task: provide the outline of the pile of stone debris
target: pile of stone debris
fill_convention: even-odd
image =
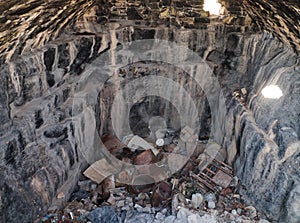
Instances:
[[[242,187],[237,177],[233,175],[231,167],[225,163],[222,157],[222,148],[216,143],[200,141],[194,136],[191,128],[186,127],[182,131],[180,137],[176,137],[176,131],[156,129],[155,134],[156,146],[137,136],[127,136],[121,143],[112,135],[107,135],[101,138],[109,152],[122,161],[136,165],[148,165],[157,163],[172,153],[183,154],[186,150],[188,143],[196,145],[192,154],[188,156],[188,161],[180,170],[161,181],[155,181],[148,168],[140,169],[140,175],[135,176],[123,168],[118,172],[109,172],[114,168],[109,168],[106,159],[100,159],[86,169],[70,199],[61,209],[49,211],[47,215],[35,221],[48,223],[61,222],[80,222],[103,223],[112,223],[116,222],[133,223],[163,222],[168,223],[192,223],[201,222],[205,223],[224,222],[253,222],[266,223],[262,215],[252,206],[247,206],[242,198],[237,192],[239,187]],[[125,178],[130,182],[143,182],[140,184],[130,184],[123,183]],[[166,158],[167,166],[171,166]]]
[[[151,223],[195,223],[199,222],[204,223],[230,222],[253,223],[251,222],[267,223],[268,221],[262,219],[262,215],[252,206],[247,206],[239,194],[235,193],[237,177],[234,177],[230,186],[217,193],[212,191],[204,193],[204,192],[191,177],[184,180],[179,180],[175,178],[170,179],[170,182],[164,181],[156,185],[156,190],[135,194],[128,190],[128,187],[116,187],[108,190],[104,189],[105,185],[109,185],[111,183],[109,179],[102,183],[97,185],[93,181],[86,179],[78,182],[78,189],[73,193],[69,202],[65,204],[62,209],[49,211],[47,215],[35,221],[36,223],[43,222],[47,223],[62,222],[69,222],[114,223]],[[170,197],[163,197],[159,194],[162,191]]]

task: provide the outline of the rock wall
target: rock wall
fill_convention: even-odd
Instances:
[[[84,109],[84,105],[73,108],[74,94],[82,73],[87,72],[93,62],[107,51],[121,47],[122,43],[142,39],[159,39],[171,41],[189,48],[205,60],[217,77],[226,100],[226,109],[220,109],[220,114],[226,115],[226,119],[216,123],[222,133],[215,137],[219,139],[227,149],[229,162],[233,163],[236,172],[246,189],[242,194],[272,219],[284,222],[299,222],[298,208],[299,186],[299,110],[299,69],[298,58],[292,50],[267,33],[254,33],[255,29],[247,17],[233,23],[206,20],[194,29],[195,25],[171,26],[149,26],[141,21],[129,20],[101,25],[94,20],[100,18],[95,15],[96,11],[92,12],[87,12],[84,16],[52,42],[32,50],[22,51],[22,56],[12,50],[14,56],[7,51],[6,57],[1,58],[0,107],[1,126],[0,137],[1,144],[0,193],[0,219],[4,222],[30,222],[39,214],[43,214],[51,204],[55,206],[68,199],[70,193],[74,187],[82,169],[87,165],[80,146],[93,144],[88,125],[94,125],[101,130],[104,118],[95,121],[88,114],[100,117],[102,113],[98,106],[101,102],[98,94],[94,94],[92,99],[88,97],[84,102],[96,107],[89,113]],[[264,99],[260,94],[261,87],[271,83],[279,84],[284,91],[284,97],[276,102]],[[232,97],[233,90],[247,88],[246,104]],[[82,125],[74,127],[74,119]],[[201,114],[209,116],[206,109]]]
[[[227,145],[229,160],[234,163],[235,170],[245,186],[245,190],[241,190],[242,194],[260,209],[264,211],[272,219],[280,220],[279,222],[299,222],[299,215],[295,210],[299,207],[299,203],[295,198],[299,192],[299,154],[300,150],[299,139],[299,99],[299,65],[297,56],[282,45],[272,41],[264,41],[256,39],[246,50],[256,56],[248,56],[246,61],[247,67],[246,75],[249,77],[251,73],[255,73],[254,80],[250,80],[253,84],[249,86],[246,106],[234,99],[230,103],[231,105],[227,115],[228,119],[226,130],[233,129],[233,132],[227,132]],[[262,88],[272,84],[279,85],[283,92],[283,97],[277,100],[273,99],[264,98],[261,93]]]
[[[299,39],[300,35],[299,30],[299,9],[298,11],[300,5],[299,1],[293,0],[287,0],[279,2],[274,0],[270,1],[256,0],[258,1],[245,0],[241,1],[243,7],[251,17],[258,25],[262,29],[266,29],[272,33],[288,45],[292,46],[298,53],[300,49]]]
[[[153,1],[149,0],[145,1],[135,0],[122,1],[94,0],[90,1],[82,0],[74,2],[69,0],[65,1],[21,1],[11,0],[7,2],[0,3],[0,8],[3,13],[0,17],[0,40],[2,43],[0,47],[0,55],[7,54],[8,58],[13,57],[33,48],[39,47],[61,35],[70,24],[74,24],[78,18],[79,18],[92,8],[96,11],[98,23],[104,23],[110,21],[116,21],[121,19],[144,21],[148,24],[155,26],[159,24],[171,24],[180,27],[202,27],[209,23],[208,14],[203,9],[203,0],[196,1],[186,0],[167,0]],[[243,0],[238,1],[230,0],[222,0],[221,2],[225,9],[232,17],[225,22],[232,24],[237,20],[243,22],[244,18],[250,16],[260,30],[266,30],[272,33],[288,45],[292,47],[297,53],[300,49],[299,37],[299,2],[296,0],[285,0],[284,2],[256,0],[257,1]]]

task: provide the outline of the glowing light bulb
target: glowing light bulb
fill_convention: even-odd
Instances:
[[[204,1],[204,5],[203,7],[204,11],[207,11],[211,14],[209,15],[219,15],[220,13],[221,8],[222,6],[221,4],[216,1],[218,0],[206,0]]]
[[[261,93],[262,93],[265,98],[276,99],[278,99],[283,96],[282,90],[276,85],[270,85],[263,88],[263,89]]]

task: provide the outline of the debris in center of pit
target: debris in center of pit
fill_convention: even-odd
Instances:
[[[180,170],[164,181],[156,182],[152,175],[145,173],[133,178],[131,170],[119,170],[104,159],[98,160],[85,170],[69,200],[59,209],[49,210],[47,215],[38,218],[35,223],[44,222],[48,223],[61,222],[117,223],[122,222],[131,223],[156,223],[160,222],[171,223],[191,223],[202,222],[206,223],[229,222],[252,222],[267,223],[262,214],[257,211],[254,207],[246,204],[241,195],[238,194],[238,189],[242,186],[237,177],[233,175],[232,168],[225,163],[226,158],[222,152],[223,148],[216,143],[204,141],[198,141],[191,128],[188,127],[182,130],[183,134],[179,136],[175,130],[165,129],[158,129],[151,139],[144,139],[138,136],[131,135],[124,138],[122,142],[112,135],[103,135],[102,140],[110,153],[124,162],[135,165],[147,165],[157,163],[172,153],[181,152],[185,148],[178,148],[179,140],[185,140],[196,145],[195,150],[185,165]],[[131,184],[124,184],[119,182],[134,182]],[[58,198],[64,198],[58,194]]]

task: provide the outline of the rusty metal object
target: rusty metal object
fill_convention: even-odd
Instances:
[[[107,149],[111,154],[115,156],[119,155],[122,151],[122,148],[126,147],[118,138],[113,135],[109,134],[102,136],[101,139]]]
[[[190,176],[197,181],[198,182],[196,182],[199,187],[205,191],[210,191],[208,190],[215,192],[217,191],[216,185],[212,183],[212,181],[208,178],[207,178],[201,173],[198,175],[197,175],[192,172],[190,172]]]
[[[157,162],[157,158],[152,151],[152,150],[148,149],[150,150],[147,150],[138,155],[133,159],[133,163],[136,165],[147,165]]]
[[[220,193],[220,195],[226,196],[232,193],[232,192],[231,188],[227,188],[223,189]]]
[[[198,173],[193,173],[195,172],[190,171],[190,176],[194,179],[195,179],[197,184],[200,188],[206,192],[209,191],[217,192],[220,191],[218,187],[227,188],[232,180],[233,176],[232,172],[232,168],[228,165],[216,159],[213,159],[207,166],[207,167]]]
[[[151,204],[155,207],[164,206],[165,203],[170,199],[171,199],[172,189],[170,184],[166,182],[162,182],[158,184],[151,198]]]
[[[148,192],[152,190],[155,184],[155,180],[150,176],[145,174],[141,174],[133,179],[132,184],[127,186],[127,190],[131,193],[135,194],[144,193]]]
[[[118,172],[117,178],[119,182],[125,183],[129,182],[128,183],[132,181],[132,175],[130,170],[125,169],[123,170],[119,173]]]
[[[216,174],[212,179],[213,182],[220,186],[224,188],[227,188],[229,185],[232,179],[232,177],[222,171],[219,170]]]
[[[112,174],[112,176],[107,177],[103,182],[104,185],[106,190],[114,189],[115,187],[115,178]]]
[[[233,174],[232,167],[228,165],[223,162],[220,161],[216,159],[214,159],[211,164],[212,165],[213,165],[219,169],[226,173],[232,177],[233,177]]]

